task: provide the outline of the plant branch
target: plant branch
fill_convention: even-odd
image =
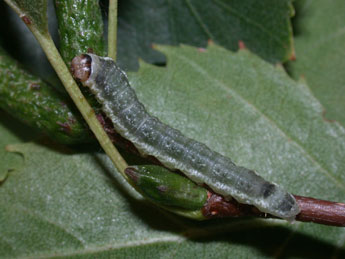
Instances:
[[[345,204],[343,203],[334,202],[316,199],[308,197],[298,196],[296,195],[295,197],[301,209],[301,213],[297,215],[296,220],[301,221],[307,222],[311,222],[328,225],[339,226],[345,226]]]
[[[345,204],[341,203],[333,202],[295,195],[296,200],[301,210],[301,211],[296,217],[295,221],[312,222],[326,225],[344,227],[345,225]],[[252,205],[241,204],[234,200],[227,201],[221,196],[209,191],[209,197],[206,203],[202,209],[203,214],[207,219],[214,218],[237,217],[252,216],[266,218],[277,218],[271,215],[260,211]]]
[[[116,0],[109,0],[108,19],[108,56],[114,60],[115,62],[116,60],[117,46],[117,19],[118,5],[118,1]]]

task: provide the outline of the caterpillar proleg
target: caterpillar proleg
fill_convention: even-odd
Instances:
[[[157,118],[148,114],[143,104],[139,102],[134,91],[130,86],[126,74],[115,63],[112,59],[91,54],[84,54],[73,59],[71,69],[75,78],[81,81],[84,86],[88,86],[102,105],[105,113],[112,121],[117,132],[130,141],[137,147],[139,151],[145,154],[154,156],[168,168],[181,170],[188,178],[199,184],[207,184],[212,190],[228,199],[233,198],[241,203],[253,205],[263,212],[271,214],[291,221],[300,211],[295,198],[278,185],[268,182],[251,170],[235,165],[230,159],[212,150],[205,145],[194,140],[186,137],[179,131],[163,123]]]

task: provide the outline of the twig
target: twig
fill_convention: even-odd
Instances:
[[[109,1],[108,18],[109,16],[108,23],[108,56],[112,58],[115,62],[116,61],[117,45],[117,19],[118,5],[118,1],[116,0],[111,0]]]
[[[345,204],[341,203],[333,202],[294,195],[297,201],[301,211],[296,217],[295,221],[312,222],[327,225],[345,227]],[[206,218],[215,218],[236,217],[253,216],[265,218],[277,218],[269,214],[263,213],[253,206],[238,203],[234,200],[227,201],[221,196],[215,193],[209,192],[209,197],[202,210],[203,214]]]
[[[301,221],[308,222],[312,222],[320,224],[330,225],[337,226],[345,226],[345,203],[340,203],[322,200],[306,197],[299,196],[295,195],[295,197],[301,209],[301,213],[297,215],[296,220]]]

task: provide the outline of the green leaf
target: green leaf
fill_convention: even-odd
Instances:
[[[33,28],[43,34],[48,34],[47,6],[47,0],[5,0],[17,13],[24,22],[31,28]]]
[[[328,120],[336,120],[345,126],[345,75],[344,71],[345,63],[345,54],[344,50],[345,42],[344,24],[345,18],[345,2],[341,0],[327,1],[315,0],[313,1],[296,1],[296,6],[297,16],[295,20],[297,34],[295,39],[296,47],[296,61],[290,63],[288,68],[296,79],[303,77],[307,80],[314,94],[318,98],[325,108],[324,112],[325,116]]]
[[[291,223],[276,219],[267,220],[235,219],[195,222],[160,211],[142,201],[116,172],[108,158],[99,154],[75,154],[70,151],[36,144],[21,144],[10,146],[12,150],[24,153],[25,168],[10,175],[0,188],[0,254],[5,257],[78,257],[101,258],[111,257],[126,258],[229,258],[308,257],[312,258],[339,257],[345,256],[344,229],[305,223]],[[322,108],[305,85],[294,83],[280,67],[275,68],[247,51],[232,53],[220,47],[212,46],[205,51],[185,46],[180,48],[158,47],[167,55],[168,65],[165,69],[142,63],[139,73],[130,74],[130,81],[151,113],[190,136],[233,158],[236,163],[254,169],[267,178],[278,183],[294,193],[319,198],[344,201],[344,166],[345,129],[336,124],[325,122],[322,118]]]
[[[152,114],[157,116],[167,123],[171,124],[190,137],[206,143],[214,149],[231,157],[239,164],[256,170],[261,174],[278,183],[291,185],[290,190],[303,195],[320,196],[322,186],[305,188],[305,182],[296,182],[296,176],[308,175],[318,177],[315,181],[321,179],[337,186],[337,192],[345,192],[344,158],[345,138],[345,129],[337,124],[325,122],[322,117],[322,107],[312,95],[306,85],[293,82],[281,68],[272,66],[245,50],[233,53],[212,45],[204,52],[186,45],[180,48],[158,47],[168,58],[168,69],[159,68],[143,63],[139,73],[131,73],[131,83],[144,103]],[[327,198],[332,198],[331,192],[326,191]],[[334,194],[333,198],[342,198]],[[280,169],[272,171],[275,166]]]
[[[161,1],[148,0],[142,1],[129,0],[120,2],[119,10],[118,35],[118,61],[121,66],[133,70],[138,68],[137,62],[138,56],[151,63],[165,63],[165,58],[161,53],[154,51],[151,47],[153,43],[172,45],[183,43],[199,47],[205,47],[209,39],[231,50],[237,50],[239,41],[243,41],[248,48],[270,62],[276,63],[288,60],[294,53],[293,46],[292,31],[290,20],[293,11],[290,0],[268,0],[254,1],[250,0],[236,1],[217,0],[213,1],[203,0],[176,0],[172,2],[167,0]]]
[[[12,150],[24,153],[26,165],[22,171],[13,173],[0,189],[0,228],[1,232],[0,251],[3,257],[70,257],[74,256],[100,258],[104,257],[145,258],[149,257],[158,258],[176,256],[176,258],[187,257],[196,254],[203,258],[225,258],[230,254],[236,257],[256,257],[278,253],[284,241],[295,248],[291,251],[288,249],[282,253],[295,255],[302,252],[325,255],[335,249],[332,245],[299,232],[290,232],[285,221],[233,220],[206,222],[194,222],[162,212],[149,205],[132,198],[112,178],[114,171],[110,161],[103,155],[84,154],[80,155],[71,153],[67,150],[58,152],[41,145],[25,144],[12,146]],[[314,226],[312,229],[315,236],[320,232],[327,236],[330,243],[339,235],[340,229],[328,228],[324,226]],[[304,245],[303,249],[297,247],[301,241]],[[263,254],[254,247],[259,247]]]
[[[274,68],[247,51],[234,54],[216,46],[211,46],[204,52],[194,48],[184,46],[180,48],[158,47],[167,56],[168,64],[166,70],[142,63],[139,73],[130,75],[131,83],[136,89],[140,99],[148,108],[149,112],[182,131],[185,135],[205,143],[212,148],[232,158],[235,163],[255,170],[266,178],[283,186],[289,191],[295,194],[343,202],[345,190],[345,163],[345,129],[338,124],[325,121],[322,116],[323,109],[319,102],[315,99],[306,85],[294,82],[280,67]],[[303,232],[308,225],[302,224],[297,227]]]

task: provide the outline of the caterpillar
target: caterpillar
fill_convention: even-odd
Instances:
[[[80,81],[83,85],[88,87],[102,105],[102,109],[111,120],[117,132],[132,142],[141,153],[154,156],[164,165],[171,169],[178,169],[193,181],[200,185],[205,184],[215,192],[229,199],[233,198],[241,203],[253,205],[263,212],[288,220],[293,220],[300,210],[295,198],[278,185],[267,181],[253,171],[236,165],[228,158],[210,149],[206,145],[186,137],[179,131],[163,123],[157,118],[148,114],[143,104],[138,101],[135,91],[130,86],[126,73],[119,68],[111,58],[98,56],[93,54],[83,54],[74,58],[71,63],[71,70],[75,79]]]

